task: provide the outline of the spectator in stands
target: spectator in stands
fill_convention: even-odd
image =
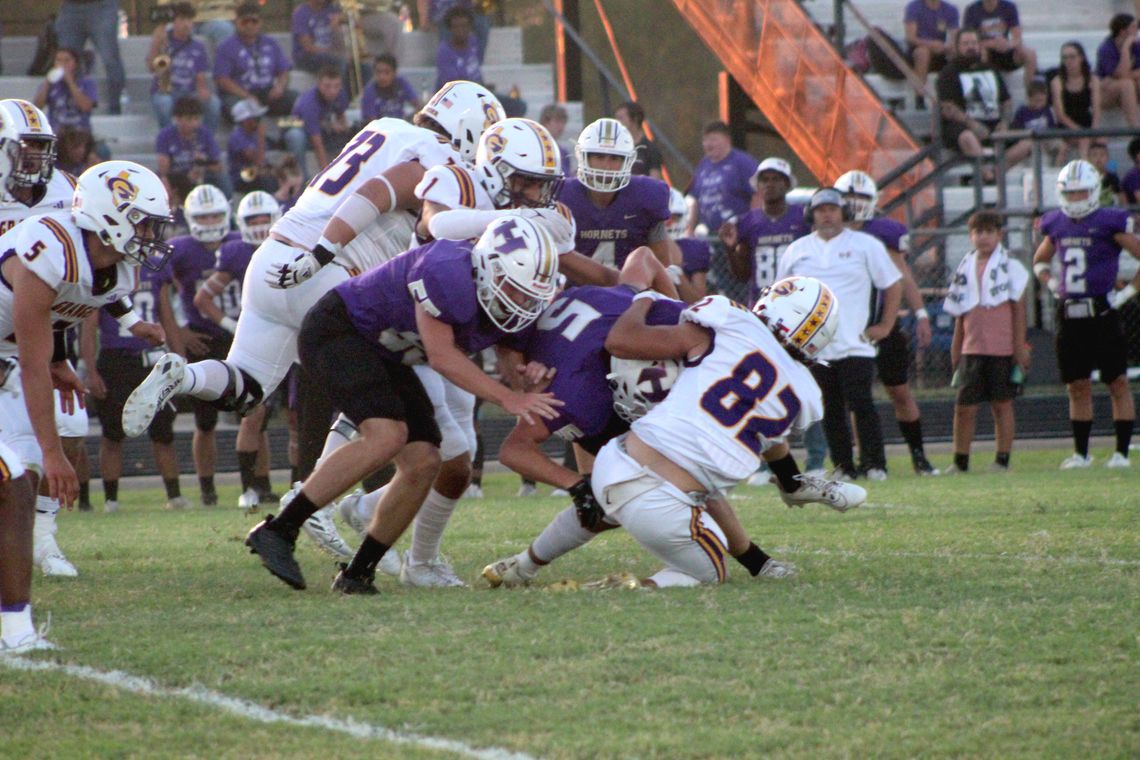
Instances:
[[[70,127],[92,133],[91,114],[98,104],[97,87],[93,78],[81,74],[78,51],[67,47],[61,47],[55,53],[55,64],[37,90],[33,99],[35,105],[46,110],[50,122],[55,129]]]
[[[443,27],[447,33],[441,33],[436,58],[437,75],[436,86],[437,90],[449,81],[466,80],[482,84],[483,80],[478,44],[473,32],[474,26],[474,14],[468,7],[456,6],[448,10],[443,20]]]
[[[82,51],[87,40],[91,40],[103,63],[107,78],[107,94],[108,112],[113,115],[121,114],[121,101],[126,79],[118,43],[119,0],[62,0],[55,22],[55,27],[60,48]],[[53,126],[57,128],[62,125],[52,120]]]
[[[281,206],[282,214],[292,207],[303,192],[305,186],[301,169],[292,155],[285,155],[274,169],[274,177],[279,185],[274,196]]]
[[[716,234],[724,223],[736,220],[749,210],[753,191],[750,181],[757,169],[759,162],[743,151],[732,147],[729,126],[721,121],[712,121],[702,129],[702,148],[705,156],[697,165],[686,194],[696,199],[696,210],[689,221],[690,228],[685,236],[692,237],[696,232],[696,224],[704,225],[705,229],[700,235]]]
[[[179,2],[172,5],[173,20],[169,25],[163,24],[155,28],[147,58],[147,67],[154,75],[151,91],[152,104],[160,129],[171,124],[174,101],[184,97],[196,98],[203,104],[203,124],[212,132],[216,132],[220,124],[220,100],[208,87],[207,76],[209,61],[205,45],[192,37],[195,8],[190,2]]]
[[[235,27],[232,20],[235,0],[188,0],[195,9],[195,22],[193,26],[193,34],[206,39],[213,51],[224,41],[235,33]],[[158,0],[157,6],[176,4],[175,0]]]
[[[1054,112],[1048,103],[1049,85],[1041,79],[1034,79],[1027,88],[1027,103],[1018,107],[1014,114],[1012,124],[1012,129],[1025,129],[1034,132],[1058,128]],[[1053,139],[1045,142],[1042,147],[1051,157],[1053,165],[1063,164],[1067,150],[1064,141]],[[1032,152],[1032,141],[1028,138],[1015,144],[1028,153]]]
[[[634,140],[637,151],[637,155],[631,172],[635,175],[646,175],[662,180],[662,172],[663,160],[661,153],[653,142],[649,139],[644,130],[645,111],[637,102],[627,101],[618,106],[614,114],[615,118],[627,128]]]
[[[314,74],[327,67],[336,68],[343,78],[347,70],[342,31],[343,16],[339,5],[329,0],[306,0],[297,6],[293,12],[291,27],[293,44],[292,59],[297,68]]]
[[[967,156],[976,158],[983,156],[983,144],[988,144],[990,134],[1009,123],[1012,110],[1009,95],[1003,80],[998,71],[982,62],[979,35],[974,29],[961,29],[955,36],[953,60],[938,75],[936,90],[940,102],[943,144],[947,149],[959,151]],[[1017,163],[1028,155],[1029,146],[1015,144],[1005,153],[1008,164]],[[987,166],[982,170],[986,182],[993,182],[993,169]]]
[[[481,65],[485,56],[490,28],[490,20],[482,9],[494,3],[482,2],[477,3],[472,0],[417,0],[417,9],[422,31],[433,31],[438,27],[448,29],[447,14],[454,9],[468,10],[471,14],[478,52],[478,60]]]
[[[1107,107],[1120,106],[1129,125],[1133,127],[1140,127],[1140,111],[1137,92],[1140,87],[1140,60],[1137,56],[1140,51],[1140,44],[1137,40],[1137,20],[1129,14],[1117,14],[1110,20],[1110,33],[1097,49],[1096,73],[1101,79],[1102,104]]]
[[[386,53],[377,56],[373,64],[373,78],[364,89],[361,98],[361,117],[365,123],[375,119],[387,117],[398,118],[409,118],[420,109],[419,99],[414,88],[407,79],[397,74],[398,67],[397,60],[394,55]]]
[[[277,185],[265,164],[266,136],[265,125],[261,118],[265,112],[265,108],[249,100],[243,100],[235,104],[231,115],[235,126],[230,135],[227,145],[227,157],[231,183],[236,191],[242,194],[255,190],[276,191]]]
[[[574,150],[573,144],[565,142],[561,138],[565,131],[569,118],[565,108],[557,104],[547,104],[540,112],[538,121],[548,130],[557,143],[561,152],[561,163],[564,175],[568,177],[574,176],[576,170],[572,169]]]
[[[215,52],[214,75],[225,113],[230,114],[235,103],[239,100],[252,98],[268,108],[268,113],[273,116],[288,116],[297,94],[287,89],[290,65],[279,45],[271,38],[261,32],[260,6],[255,0],[240,4],[237,10],[237,33],[223,42]]]
[[[940,71],[947,63],[953,48],[948,42],[948,35],[959,27],[959,11],[953,4],[939,0],[909,0],[904,13],[904,28],[910,61],[919,80],[925,85],[928,74]]]
[[[202,104],[194,98],[184,98],[175,102],[173,115],[175,123],[161,130],[156,137],[157,171],[171,195],[172,205],[180,202],[194,186],[205,183],[216,185],[228,196],[232,194],[232,188],[223,169],[221,152],[211,132],[202,126]]]
[[[57,154],[56,167],[76,177],[90,167],[102,160],[96,152],[96,144],[93,136],[89,132],[71,127],[63,127],[56,131],[57,143]]]
[[[1131,140],[1127,147],[1128,155],[1134,164],[1125,175],[1122,181],[1122,190],[1127,205],[1140,205],[1140,136]]]
[[[1061,128],[1080,129],[1099,126],[1101,117],[1102,84],[1099,78],[1093,74],[1083,46],[1077,41],[1069,41],[1062,45],[1060,53],[1061,60],[1057,75],[1051,80],[1052,102]],[[1069,147],[1076,146],[1081,157],[1087,155],[1090,139],[1066,140]]]
[[[983,61],[1002,72],[1008,72],[1024,67],[1024,80],[1027,91],[1037,75],[1037,52],[1023,44],[1018,10],[1016,4],[1010,0],[977,0],[965,9],[962,27],[968,29],[976,29],[980,34]]]
[[[304,173],[306,150],[311,149],[315,154],[318,171],[328,165],[329,161],[346,145],[352,133],[345,115],[349,102],[347,93],[344,89],[340,71],[329,65],[318,72],[316,86],[298,97],[293,108],[293,115],[302,122],[302,126],[294,126],[287,129],[283,136],[286,147],[295,158]]]
[[[361,6],[359,21],[364,36],[367,55],[374,58],[386,54],[395,57],[399,52],[399,39],[403,29],[403,23],[396,11],[397,3],[392,0],[373,0]]]
[[[1099,207],[1108,207],[1126,205],[1122,202],[1121,183],[1117,174],[1109,170],[1109,151],[1108,144],[1102,139],[1094,139],[1090,144],[1087,157],[1087,161],[1095,167],[1100,175]]]
[[[964,473],[969,470],[969,455],[975,429],[977,406],[984,401],[990,403],[994,421],[996,455],[991,472],[1008,472],[1015,429],[1013,399],[1019,394],[1030,359],[1026,336],[1027,315],[1026,304],[1028,273],[1024,266],[1001,246],[1002,216],[993,210],[973,213],[968,223],[973,250],[964,257],[952,279],[943,311],[956,317],[951,352],[957,396],[954,409],[953,440],[954,463],[944,471],[948,475]]]

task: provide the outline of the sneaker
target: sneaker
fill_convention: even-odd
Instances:
[[[109,500],[105,502],[104,508],[104,512],[108,514],[112,514],[118,512],[120,508],[120,503],[116,500]]]
[[[943,476],[953,476],[963,474],[968,474],[968,470],[960,469],[957,465],[953,463],[941,471]]]
[[[915,452],[912,456],[912,461],[915,472],[919,477],[928,476],[936,476],[940,475],[940,471],[929,462],[924,453],[920,452]]]
[[[216,490],[211,489],[209,490],[202,490],[200,493],[200,502],[203,507],[213,507],[218,505],[218,496]]]
[[[550,497],[555,498],[567,498],[570,496],[569,492],[565,489],[561,488],[557,488],[551,491]]]
[[[887,473],[884,468],[870,467],[863,471],[863,476],[868,480],[878,482],[887,481]]]
[[[426,563],[419,563],[412,561],[409,550],[404,552],[402,569],[399,577],[402,585],[416,587],[467,587],[466,583],[461,580],[454,572],[452,566],[439,556]]]
[[[997,462],[992,462],[988,468],[988,472],[994,474],[1007,474],[1010,470],[1009,465],[1003,465]]]
[[[339,534],[332,517],[333,506],[331,505],[319,510],[307,519],[302,527],[306,535],[323,551],[335,558],[350,559],[356,554],[346,543]]]
[[[347,595],[375,595],[380,593],[374,584],[374,574],[362,578],[346,575],[347,563],[337,563],[339,570],[331,586],[331,590]]]
[[[1129,457],[1116,450],[1107,461],[1105,465],[1106,468],[1116,469],[1121,468],[1130,468],[1131,465]]]
[[[762,567],[756,577],[778,579],[794,577],[797,573],[795,566],[791,563],[769,558]]]
[[[56,542],[55,536],[57,528],[54,515],[49,515],[37,512],[35,516],[33,535],[33,562],[46,576],[55,577],[77,577],[78,573],[76,568],[65,556]]]
[[[34,651],[43,651],[54,650],[58,647],[45,638],[49,625],[42,625],[38,631],[29,632],[14,640],[0,637],[0,656],[13,655],[18,655]]]
[[[123,407],[122,418],[122,427],[126,436],[132,437],[140,436],[148,428],[157,412],[173,397],[180,387],[185,374],[186,361],[177,354],[167,353],[162,356],[146,378],[129,396]]]
[[[513,556],[497,561],[485,567],[482,572],[482,576],[489,584],[493,588],[501,586],[509,588],[529,585],[537,575],[537,571],[527,573],[520,566],[517,557]]]
[[[189,507],[189,503],[187,499],[182,496],[170,498],[166,503],[164,507],[168,510],[181,510]]]
[[[299,590],[305,589],[306,585],[300,568],[294,557],[295,545],[298,533],[297,528],[270,528],[269,524],[273,519],[273,515],[269,514],[250,531],[245,541],[251,552],[259,556],[263,565],[272,574],[293,588]]]
[[[537,487],[535,484],[527,483],[523,483],[520,487],[516,495],[518,498],[527,498],[539,495]]]
[[[258,507],[259,503],[259,497],[257,491],[252,488],[248,488],[239,496],[238,503],[238,508],[248,512]]]
[[[789,493],[780,489],[781,499],[789,506],[801,506],[807,503],[823,503],[840,512],[844,512],[861,505],[866,500],[866,490],[857,485],[840,481],[819,479],[801,474],[795,478],[801,482],[800,488],[793,492]]]
[[[769,485],[772,477],[771,471],[766,470],[759,471],[750,476],[747,482],[747,486],[759,487]]]
[[[403,567],[403,556],[401,552],[393,550],[388,550],[382,557],[376,568],[384,574],[393,577],[400,578]]]
[[[336,506],[336,510],[343,521],[362,538],[367,531],[368,523],[358,511],[360,499],[365,495],[363,489],[357,488],[339,501]]]
[[[1061,470],[1084,469],[1091,467],[1094,459],[1091,455],[1082,456],[1078,453],[1074,453],[1061,462],[1060,467]]]
[[[480,485],[475,483],[470,483],[462,497],[472,499],[480,499],[484,498],[484,494]]]

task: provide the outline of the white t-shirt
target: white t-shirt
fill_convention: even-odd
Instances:
[[[777,279],[795,275],[816,277],[830,288],[838,301],[839,326],[833,339],[819,354],[819,359],[830,360],[854,357],[875,357],[877,349],[862,337],[871,317],[873,288],[883,290],[901,279],[901,274],[881,242],[872,236],[861,232],[846,229],[826,242],[815,232],[792,242],[778,261]]]

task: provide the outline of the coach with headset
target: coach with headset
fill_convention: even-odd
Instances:
[[[814,232],[792,242],[778,261],[777,279],[795,275],[816,277],[830,288],[838,301],[839,327],[834,339],[817,357],[827,363],[813,366],[813,374],[822,391],[825,409],[824,427],[836,477],[851,481],[861,476],[871,480],[886,480],[886,460],[880,419],[872,400],[871,389],[875,374],[876,343],[891,333],[901,299],[902,289],[901,275],[882,243],[870,235],[844,227],[849,217],[841,193],[830,187],[816,191],[805,210],[805,220]],[[883,298],[880,321],[871,325],[873,289],[880,290]],[[849,414],[855,415],[860,445],[860,462],[856,468]]]

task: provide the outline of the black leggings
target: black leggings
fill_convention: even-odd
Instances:
[[[822,391],[825,410],[824,428],[833,465],[849,471],[855,471],[852,435],[849,420],[850,413],[855,415],[860,447],[860,469],[887,468],[880,418],[873,402],[871,390],[875,372],[875,359],[867,357],[853,357],[831,361],[829,366],[814,365],[812,372]]]

